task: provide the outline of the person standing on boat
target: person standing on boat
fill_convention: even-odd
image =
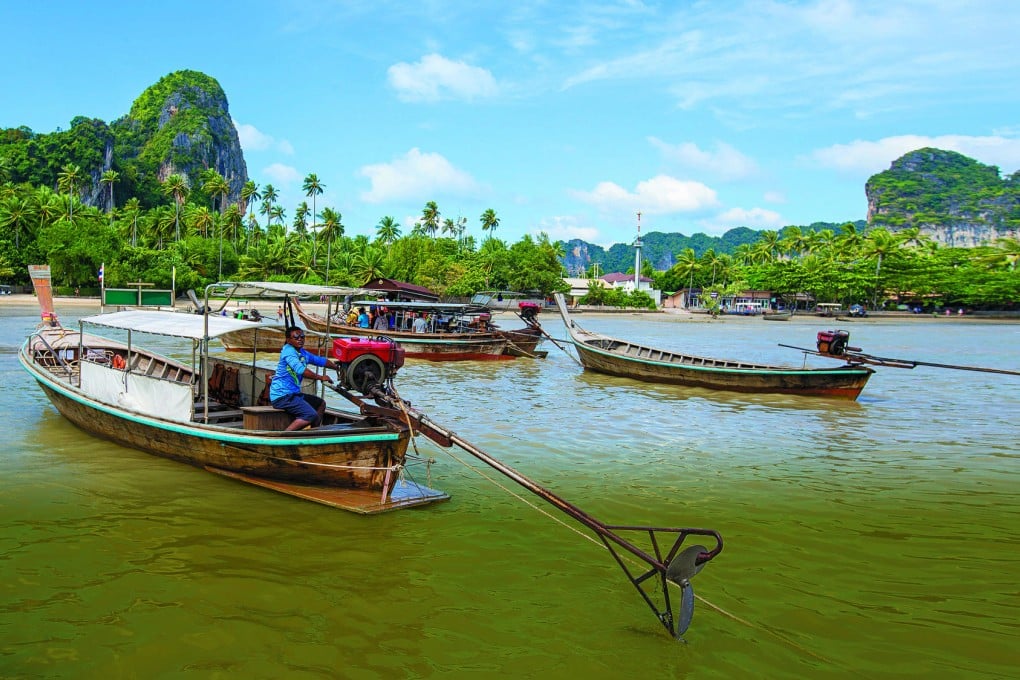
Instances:
[[[320,424],[326,407],[325,401],[317,396],[301,392],[301,383],[304,378],[326,381],[332,384],[332,379],[324,373],[320,375],[308,367],[308,364],[338,370],[340,365],[336,362],[313,354],[304,349],[305,334],[303,330],[296,326],[289,326],[286,333],[286,343],[281,350],[278,366],[270,387],[270,401],[273,407],[283,410],[296,418],[285,430],[292,431],[301,429],[309,425],[316,427]]]

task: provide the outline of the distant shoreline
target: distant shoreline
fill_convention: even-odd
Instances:
[[[959,315],[954,312],[951,316],[898,312],[872,312],[865,318],[835,317],[824,317],[809,313],[797,314],[786,323],[795,323],[809,321],[820,324],[853,324],[884,323],[900,321],[930,321],[939,320],[945,322],[1020,322],[1020,314],[996,313],[989,312]],[[587,308],[569,310],[578,318],[595,317],[628,315],[645,317],[672,322],[739,323],[744,324],[762,321],[760,316],[724,315],[713,318],[706,313],[693,313],[686,310],[667,308],[654,311],[642,310],[599,310]],[[100,309],[99,297],[82,297],[58,296],[54,298],[55,311],[91,309],[98,313]],[[31,294],[0,295],[0,307],[24,307],[38,309],[37,298]],[[265,301],[250,305],[271,320],[275,317],[278,301]],[[554,307],[545,307],[539,318],[559,320]],[[320,314],[325,312],[326,305],[318,303],[303,303],[305,308]],[[516,317],[512,312],[495,312],[494,317]],[[182,306],[191,307],[190,302],[184,302]]]

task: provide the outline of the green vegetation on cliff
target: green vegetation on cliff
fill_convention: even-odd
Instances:
[[[871,213],[871,226],[896,230],[909,227],[917,227],[927,231],[952,224],[958,228],[973,229],[977,235],[973,241],[991,241],[998,232],[1020,230],[1020,173],[1001,178],[999,167],[982,164],[957,152],[924,148],[909,153],[894,162],[890,169],[872,176],[865,186]]]

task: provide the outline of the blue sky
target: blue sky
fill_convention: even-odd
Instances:
[[[151,84],[176,69],[200,70],[216,79],[226,92],[252,180],[277,187],[289,221],[303,199],[302,178],[315,172],[326,187],[316,204],[340,210],[348,235],[373,234],[382,216],[394,216],[408,232],[427,201],[436,200],[443,217],[467,217],[470,232],[480,238],[479,215],[491,207],[501,219],[496,235],[510,241],[542,230],[555,239],[579,238],[605,245],[633,240],[640,210],[642,231],[721,234],[730,228],[776,229],[793,224],[866,218],[865,181],[907,151],[926,146],[955,150],[1009,173],[1020,170],[1020,2],[992,0],[949,2],[904,0],[744,1],[518,1],[259,0],[247,2],[3,2],[0,7],[6,38],[0,42],[0,127],[26,126],[49,133],[80,114],[113,121]]]

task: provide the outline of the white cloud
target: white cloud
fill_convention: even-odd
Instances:
[[[488,70],[461,62],[453,61],[436,54],[428,54],[416,63],[410,64],[403,62],[395,64],[388,69],[388,82],[396,91],[399,98],[404,101],[425,101],[432,102],[447,99],[457,99],[470,100],[494,96],[498,91],[497,83]]]
[[[635,82],[673,92],[680,108],[693,108],[708,104],[721,113],[736,110],[761,118],[778,114],[801,117],[822,111],[843,110],[862,117],[905,107],[915,108],[917,102],[954,104],[962,96],[976,103],[1001,100],[1001,89],[1020,65],[1020,51],[1013,49],[1017,3],[987,0],[979,11],[966,2],[882,2],[874,0],[815,0],[784,2],[750,0],[725,3],[662,3],[653,22],[655,30],[635,39],[599,42],[599,52],[562,80],[564,90],[603,81]]]
[[[288,155],[292,155],[294,151],[292,145],[287,140],[278,140],[271,136],[263,133],[254,126],[249,124],[235,124],[242,148],[246,151],[262,151],[273,150],[281,152]]]
[[[997,136],[980,136],[946,135],[933,137],[914,135],[902,135],[871,141],[858,140],[847,144],[840,144],[813,151],[810,157],[818,165],[854,175],[868,176],[888,169],[892,162],[908,152],[927,147],[955,151],[985,164],[996,165],[1004,172],[1011,173],[1020,170],[1020,139]]]
[[[540,232],[547,233],[552,241],[561,240],[565,242],[574,239],[581,239],[590,243],[596,243],[600,233],[596,227],[584,227],[579,225],[575,216],[554,216],[540,220],[539,226],[531,232],[536,235]]]
[[[730,228],[742,226],[753,228],[760,228],[780,225],[782,219],[781,215],[774,211],[761,208],[744,209],[740,208],[730,208],[714,218],[717,223],[726,225]]]
[[[698,212],[718,205],[717,192],[700,182],[684,181],[665,175],[660,175],[638,183],[633,193],[612,182],[601,182],[590,192],[574,191],[570,193],[580,200],[597,206],[604,210],[619,211],[641,211],[651,214],[661,214]]]
[[[290,166],[278,163],[274,163],[264,168],[262,172],[265,176],[279,184],[284,185],[300,180],[302,175],[294,168]]]
[[[467,173],[454,167],[446,158],[437,153],[423,153],[417,148],[412,148],[406,155],[391,162],[362,166],[360,174],[370,179],[371,187],[369,191],[360,193],[363,201],[370,203],[380,203],[385,201],[409,199],[429,200],[440,195],[470,195],[478,193],[484,189]]]
[[[781,204],[786,203],[786,196],[782,192],[774,191],[768,191],[763,195],[763,199],[767,202],[772,203],[776,203]]]
[[[660,151],[663,157],[685,169],[708,173],[726,180],[733,180],[746,178],[757,174],[757,167],[754,161],[726,143],[717,142],[713,151],[702,150],[696,143],[688,142],[673,145],[654,137],[647,137],[649,143]]]
[[[731,229],[739,227],[747,227],[751,229],[774,229],[782,226],[782,216],[777,212],[761,208],[744,209],[740,208],[731,208],[709,219],[701,220],[699,223],[708,235],[720,235]]]

